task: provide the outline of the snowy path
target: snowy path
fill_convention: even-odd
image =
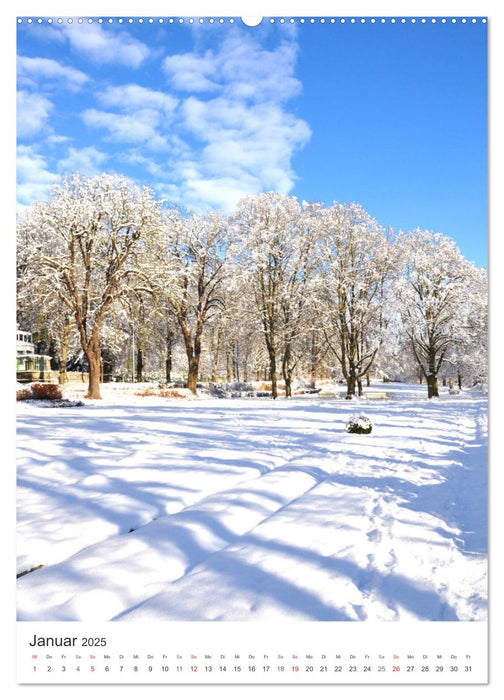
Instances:
[[[363,404],[376,429],[368,437],[344,433],[344,422],[357,407],[342,401],[318,399],[285,401],[231,400],[95,406],[71,409],[41,409],[28,404],[20,407],[18,426],[19,572],[43,565],[18,580],[19,620],[260,620],[279,619],[330,620],[469,620],[486,619],[486,402],[481,398],[464,395],[429,402],[422,399]]]

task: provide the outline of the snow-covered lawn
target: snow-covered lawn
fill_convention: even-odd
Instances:
[[[18,619],[23,620],[306,620],[486,620],[486,399],[481,393],[443,394],[440,399],[426,400],[424,386],[374,385],[370,392],[393,391],[393,399],[349,401],[321,396],[287,399],[181,399],[139,398],[104,386],[104,399],[79,407],[47,408],[28,402],[18,402],[18,573],[41,567],[18,578]],[[348,417],[363,410],[375,426],[371,435],[347,434],[344,427]]]

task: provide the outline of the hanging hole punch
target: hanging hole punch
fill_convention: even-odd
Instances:
[[[241,19],[242,21],[246,26],[253,27],[257,26],[262,22],[263,18],[261,17],[242,17]]]

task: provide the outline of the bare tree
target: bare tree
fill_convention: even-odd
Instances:
[[[188,365],[188,387],[192,393],[197,394],[197,384],[202,348],[203,333],[207,323],[223,309],[222,284],[226,274],[226,258],[229,241],[229,232],[226,222],[218,212],[210,212],[204,215],[193,213],[185,215],[178,209],[172,209],[165,213],[163,228],[164,234],[164,249],[161,253],[163,257],[161,275],[165,275],[162,289],[183,337]]]
[[[478,382],[485,383],[488,378],[488,280],[487,271],[482,268],[474,268],[467,282],[465,289],[465,300],[461,307],[459,320],[456,324],[454,331],[454,343],[447,356],[446,361],[449,367],[449,373],[457,383],[459,389],[462,389],[463,383],[471,382]]]
[[[461,254],[453,240],[440,233],[416,229],[398,237],[397,245],[403,265],[402,275],[397,286],[397,293],[401,303],[401,314],[404,331],[421,372],[426,379],[429,398],[439,396],[438,375],[441,367],[448,357],[448,353],[459,341],[461,320],[467,315],[464,310],[475,269]]]
[[[145,240],[156,231],[159,219],[159,207],[148,188],[139,189],[120,177],[106,175],[90,178],[74,175],[54,189],[49,201],[36,203],[19,222],[19,234],[27,247],[27,264],[51,286],[54,294],[60,297],[73,317],[89,369],[88,398],[100,399],[101,349],[100,332],[107,314],[114,303],[130,291],[132,281],[138,273],[136,253],[140,253]]]
[[[262,328],[268,355],[273,400],[278,397],[278,362],[280,358],[287,394],[291,393],[293,343],[299,329],[300,315],[306,300],[303,291],[307,279],[311,248],[313,240],[308,217],[304,217],[303,210],[296,198],[272,192],[244,197],[239,203],[234,218],[238,241],[237,250],[237,260],[243,275],[247,278],[253,296],[252,301]]]
[[[336,203],[323,210],[319,248],[318,295],[320,301],[319,316],[325,340],[336,358],[347,385],[347,399],[362,391],[360,380],[370,371],[383,339],[383,333],[386,323],[384,300],[393,263],[386,235],[381,227],[360,205],[352,203],[344,204]]]

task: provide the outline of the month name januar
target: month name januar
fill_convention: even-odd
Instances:
[[[36,635],[33,636],[33,641],[29,642],[29,646],[50,647],[64,647],[75,646],[76,640],[77,642],[77,637],[39,637]]]

